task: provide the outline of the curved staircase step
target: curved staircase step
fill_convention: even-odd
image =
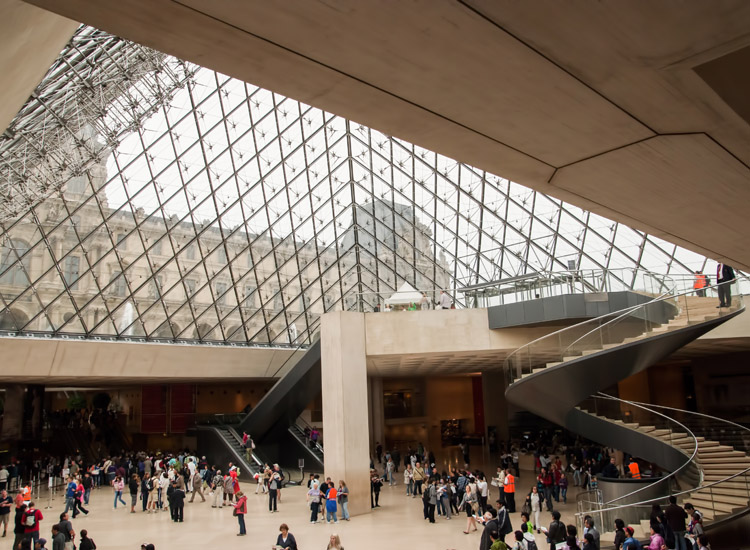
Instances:
[[[742,507],[737,505],[722,502],[715,500],[711,500],[709,496],[702,497],[692,496],[689,500],[693,505],[697,509],[703,513],[707,511],[711,512],[714,516],[718,513],[731,513],[735,508]]]

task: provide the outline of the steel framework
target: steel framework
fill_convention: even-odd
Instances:
[[[687,274],[706,265],[703,257],[480,170],[310,106],[206,69],[201,69],[87,27],[81,28],[0,140],[0,191],[5,194],[0,206],[0,330],[17,333],[241,344],[290,345],[311,340],[320,313],[334,309],[371,309],[405,282],[433,297],[431,293],[534,272],[573,269],[643,268]]]

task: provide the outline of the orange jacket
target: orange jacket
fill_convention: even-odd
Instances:
[[[628,466],[630,472],[633,479],[640,479],[641,477],[638,464],[635,462],[631,462]]]
[[[515,493],[515,479],[513,475],[509,473],[509,474],[506,475],[504,483],[504,492],[507,493]]]
[[[694,289],[699,289],[706,288],[708,285],[707,276],[703,274],[696,274],[695,277],[694,285]]]

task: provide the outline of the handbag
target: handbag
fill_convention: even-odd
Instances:
[[[238,512],[237,508],[235,507],[233,510],[233,516],[235,516],[235,517],[239,515]]]

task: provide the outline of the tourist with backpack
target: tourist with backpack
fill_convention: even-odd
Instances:
[[[533,533],[529,532],[529,528],[528,523],[523,523],[521,526],[521,530],[523,537],[523,541],[525,544],[525,550],[539,550],[537,545]]]
[[[23,515],[22,523],[24,528],[24,534],[25,538],[30,538],[34,541],[38,541],[40,534],[40,522],[44,519],[41,511],[35,508],[35,502],[30,501],[26,510]]]

